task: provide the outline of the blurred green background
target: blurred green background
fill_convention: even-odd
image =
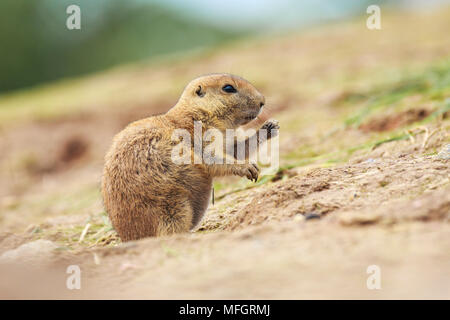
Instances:
[[[303,28],[316,24],[346,18],[355,15],[364,15],[368,5],[386,3],[406,8],[435,4],[448,1],[397,1],[315,0],[297,1],[291,0],[273,1],[263,0],[241,1],[237,0],[219,1],[198,0],[184,1],[168,0],[164,1],[150,0],[1,0],[0,5],[0,92],[27,87],[65,77],[70,77],[93,72],[126,62],[131,62],[169,54],[181,53],[219,45],[236,39],[285,32],[293,28]],[[66,9],[71,3],[81,7],[81,30],[67,30],[66,25],[67,14]]]

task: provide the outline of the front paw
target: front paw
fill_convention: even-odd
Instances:
[[[235,173],[237,175],[242,177],[246,177],[250,180],[256,182],[258,178],[260,170],[258,166],[255,164],[249,163],[251,164],[243,164],[236,168]]]
[[[267,140],[271,138],[276,136],[278,133],[279,127],[280,129],[279,123],[277,120],[273,119],[265,122],[260,129],[268,130],[267,131]]]

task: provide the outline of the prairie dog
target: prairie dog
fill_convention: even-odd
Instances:
[[[102,193],[104,204],[114,227],[123,241],[135,240],[145,237],[166,235],[190,231],[199,223],[207,208],[210,198],[213,178],[218,176],[235,175],[254,180],[258,178],[259,169],[256,164],[250,163],[238,164],[234,163],[210,164],[201,163],[177,164],[171,159],[172,151],[177,142],[171,139],[175,129],[185,129],[194,138],[194,122],[200,122],[203,130],[214,128],[225,134],[226,129],[234,129],[251,121],[257,117],[265,103],[265,97],[247,81],[237,76],[226,74],[211,74],[194,79],[186,86],[177,104],[165,114],[150,117],[132,123],[114,137],[112,146],[106,155],[102,181]],[[258,139],[259,143],[270,138],[271,129],[278,129],[277,121],[267,121],[261,128],[268,129],[269,135],[263,139]],[[242,142],[234,141],[234,151],[239,143],[248,144],[248,139]],[[233,152],[222,157],[235,157]]]

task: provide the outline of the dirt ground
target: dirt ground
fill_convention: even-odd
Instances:
[[[450,36],[450,10],[435,12],[386,13],[383,17],[383,31],[368,31],[362,19],[264,39],[251,39],[182,58],[121,67],[99,74],[24,91],[5,97],[0,105],[0,298],[32,298],[237,299],[315,299],[319,298],[394,299],[450,299]],[[265,115],[280,121],[280,168],[275,175],[263,175],[256,184],[232,176],[215,181],[215,204],[211,204],[200,226],[191,233],[121,244],[102,207],[99,189],[103,158],[114,134],[131,121],[166,111],[174,104],[185,83],[196,76],[207,72],[232,72],[247,78],[265,94],[268,108]],[[77,264],[81,270],[81,290],[68,290],[66,268]],[[381,289],[368,290],[368,266],[379,266],[381,273]]]

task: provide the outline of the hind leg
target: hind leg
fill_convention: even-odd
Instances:
[[[177,203],[168,205],[165,209],[165,213],[161,218],[157,226],[157,236],[161,236],[170,235],[176,233],[181,233],[188,232],[192,224],[193,215],[193,211],[191,206],[188,200],[184,200]]]

